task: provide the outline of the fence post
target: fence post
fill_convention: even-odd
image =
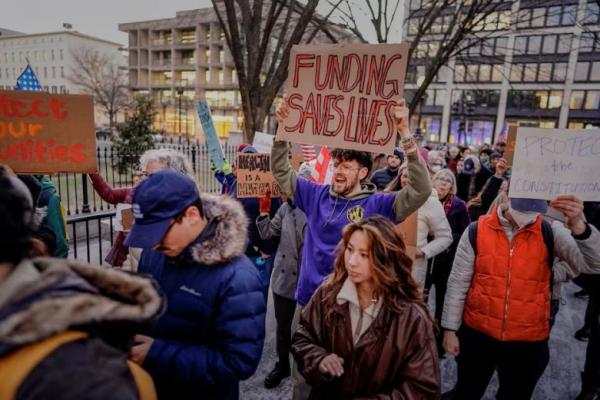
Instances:
[[[191,147],[192,163],[193,169],[195,174],[196,172],[197,174],[196,157],[196,147],[195,145]]]
[[[83,174],[82,175],[82,181],[83,199],[82,212],[85,213],[90,213],[90,208],[89,204],[88,197],[87,175],[85,173]]]

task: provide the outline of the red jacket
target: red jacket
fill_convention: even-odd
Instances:
[[[518,231],[509,242],[496,212],[481,217],[478,224],[476,249],[475,271],[472,283],[467,295],[463,319],[466,325],[501,341],[537,341],[547,339],[549,334],[551,283],[551,273],[548,261],[548,252],[542,234],[540,217],[532,224]]]

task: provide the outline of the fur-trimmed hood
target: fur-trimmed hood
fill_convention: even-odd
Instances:
[[[12,349],[50,336],[69,329],[79,329],[89,327],[94,331],[103,324],[122,328],[126,326],[132,328],[131,333],[138,331],[163,313],[164,301],[154,281],[146,277],[108,268],[90,265],[72,260],[50,258],[24,259],[14,270],[0,287],[0,355]]]
[[[215,195],[202,193],[201,197],[204,213],[208,220],[216,219],[216,227],[213,235],[196,243],[191,245],[191,254],[194,261],[206,265],[215,265],[225,263],[244,254],[248,235],[248,219],[241,204],[231,197],[224,195]]]

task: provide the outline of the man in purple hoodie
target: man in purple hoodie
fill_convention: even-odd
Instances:
[[[400,222],[420,207],[430,195],[432,188],[426,166],[419,156],[418,147],[408,128],[409,116],[405,101],[401,99],[392,110],[393,118],[407,159],[410,179],[408,187],[396,193],[378,193],[374,184],[366,181],[372,166],[372,159],[370,153],[361,151],[337,149],[332,152],[334,170],[331,184],[318,184],[297,176],[288,160],[288,147],[286,142],[276,141],[272,149],[272,172],[284,192],[294,194],[294,204],[305,213],[308,220],[296,297],[300,306],[306,305],[317,288],[332,271],[332,266],[335,255],[335,248],[341,238],[343,228],[349,223],[377,214],[384,216],[395,222]],[[276,113],[280,123],[290,111],[284,101]]]

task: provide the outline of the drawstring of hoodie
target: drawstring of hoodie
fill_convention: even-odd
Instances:
[[[347,208],[349,204],[350,200],[348,198],[344,207],[337,216],[338,217],[333,218],[331,217],[335,215],[335,211],[339,197],[340,196],[336,196],[333,208],[327,219],[322,227],[326,227],[329,223],[331,221],[337,220],[343,213]]]

